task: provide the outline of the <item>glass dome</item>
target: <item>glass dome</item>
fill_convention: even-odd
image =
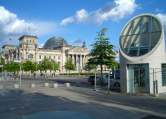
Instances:
[[[128,23],[122,32],[120,38],[120,42],[121,48],[125,54],[129,55],[130,56],[139,56],[143,55],[147,53],[151,50],[153,49],[160,39],[161,35],[161,25],[159,21],[159,20],[154,17],[150,15],[143,15],[135,18]]]
[[[67,46],[69,44],[63,39],[65,38],[59,37],[51,37],[53,38],[49,38],[44,45],[44,48],[47,49],[55,49],[63,46]]]

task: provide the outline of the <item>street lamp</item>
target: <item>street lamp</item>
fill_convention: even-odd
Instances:
[[[21,60],[17,60],[13,61],[20,64],[20,71],[19,84],[20,88],[21,88]]]
[[[108,73],[108,95],[110,92],[110,70]]]

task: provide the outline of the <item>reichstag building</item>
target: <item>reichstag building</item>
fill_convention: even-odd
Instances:
[[[65,62],[66,62],[68,58],[72,58],[73,63],[74,63],[76,68],[75,71],[78,72],[83,71],[83,68],[88,58],[88,50],[85,45],[85,41],[82,45],[83,46],[74,46],[67,43],[68,42],[63,39],[65,38],[57,37],[52,37],[46,41],[43,47],[44,48],[38,48],[37,36],[27,35],[23,35],[17,40],[19,40],[19,44],[18,46],[10,45],[4,45],[2,48],[2,52],[7,62],[18,60],[23,62],[27,60],[28,60],[39,63],[40,62],[45,58],[51,59],[59,63],[61,73],[66,72],[65,67],[64,69]]]

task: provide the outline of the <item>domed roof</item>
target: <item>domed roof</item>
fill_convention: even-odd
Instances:
[[[68,43],[63,39],[65,38],[59,37],[52,37],[48,39],[44,45],[44,48],[47,49],[54,49],[64,46],[68,46]]]

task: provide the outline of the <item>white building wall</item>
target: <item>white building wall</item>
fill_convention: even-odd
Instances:
[[[127,56],[120,48],[120,67],[121,75],[120,73],[121,81],[121,89],[123,93],[132,93],[134,92],[130,92],[129,79],[128,80],[127,64],[143,64],[148,63],[149,65],[149,93],[152,94],[154,93],[153,80],[157,80],[158,84],[158,93],[161,93],[166,92],[166,85],[164,88],[162,85],[162,76],[161,67],[162,63],[166,63],[166,58],[165,45],[165,41],[164,30],[163,28],[161,38],[155,47],[149,52],[142,56],[137,57],[133,57]],[[153,77],[153,69],[157,70],[156,71]]]

